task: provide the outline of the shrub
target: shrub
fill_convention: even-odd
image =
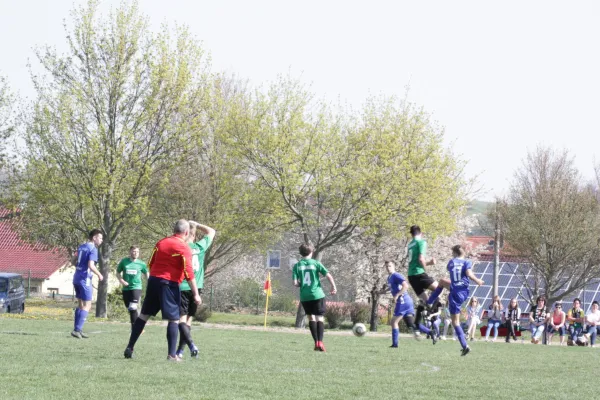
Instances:
[[[296,298],[294,295],[287,293],[280,293],[272,296],[269,300],[269,309],[274,311],[291,312],[295,312],[297,307]]]
[[[196,313],[194,317],[196,321],[202,322],[206,322],[212,315],[212,313],[210,310],[209,306],[202,304],[197,308],[197,309]]]
[[[337,302],[335,303],[327,303],[326,311],[325,314],[325,318],[329,324],[329,328],[333,329],[338,328],[340,324],[344,321],[347,315],[347,306],[342,303]]]
[[[350,318],[353,324],[360,323],[368,323],[370,319],[371,308],[369,304],[357,302],[354,302],[349,305]]]
[[[235,302],[237,306],[242,307],[256,307],[259,296],[262,292],[262,286],[257,282],[251,279],[248,278],[237,281],[234,286],[235,298]]]
[[[123,302],[122,291],[120,286],[115,288],[112,292],[108,293],[107,298],[107,316],[109,319],[120,320],[129,320],[129,315],[128,311]]]

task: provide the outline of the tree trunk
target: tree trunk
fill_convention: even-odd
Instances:
[[[377,332],[378,320],[378,309],[380,297],[380,294],[377,292],[371,292],[371,310],[370,327],[370,331],[373,332]]]
[[[102,281],[98,282],[98,287],[96,303],[96,317],[101,318],[107,318],[107,300],[110,265],[110,261],[112,254],[112,248],[106,241],[101,245],[99,257],[99,270],[103,277]]]
[[[295,327],[298,328],[304,328],[305,326],[305,314],[304,309],[301,303],[299,303],[297,311],[296,318]]]

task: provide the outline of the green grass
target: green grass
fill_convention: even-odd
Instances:
[[[234,329],[209,329],[196,325],[192,334],[201,348],[200,360],[186,359],[181,363],[166,362],[165,326],[149,325],[136,347],[134,360],[124,360],[122,353],[128,339],[129,325],[113,323],[87,323],[85,328],[92,338],[78,341],[68,335],[72,325],[65,321],[15,319],[0,317],[1,362],[0,367],[0,395],[1,399],[151,399],[336,399],[359,398],[382,399],[427,399],[450,398],[473,399],[529,399],[596,398],[595,367],[600,361],[600,349],[476,342],[472,344],[473,352],[466,357],[459,357],[459,345],[453,341],[441,342],[434,346],[428,341],[419,342],[402,337],[399,349],[389,349],[389,337],[372,335],[361,338],[345,335],[325,334],[327,353],[314,352],[309,332],[295,333]]]
[[[213,312],[211,316],[207,321],[208,323],[223,324],[248,325],[262,326],[264,323],[264,315],[245,314],[219,313]],[[267,326],[276,327],[294,327],[295,323],[295,317],[291,316],[269,316],[267,320]]]

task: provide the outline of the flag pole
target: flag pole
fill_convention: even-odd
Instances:
[[[270,288],[270,271],[268,272],[267,281],[268,287],[266,290],[266,303],[265,308],[264,325],[265,330],[266,328],[268,311],[268,307],[270,294],[271,289]]]

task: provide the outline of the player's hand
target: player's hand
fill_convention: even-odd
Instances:
[[[198,294],[197,293],[194,297],[194,301],[197,305],[201,305],[202,301],[200,295]]]
[[[103,281],[103,275],[102,274],[98,274],[98,277],[99,281]]]
[[[480,279],[479,278],[477,282],[478,286],[482,286],[484,283],[484,281]]]
[[[333,287],[330,292],[331,295],[335,295],[337,292],[337,291],[336,287]]]

